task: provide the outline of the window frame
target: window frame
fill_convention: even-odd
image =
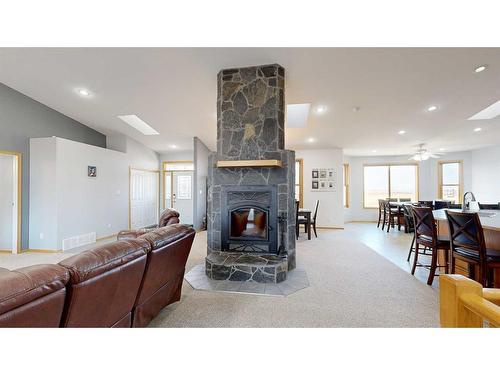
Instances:
[[[416,200],[419,201],[419,169],[420,165],[416,162],[412,163],[413,162],[402,162],[400,163],[377,163],[373,164],[371,163],[363,164],[362,178],[363,192],[362,201],[363,199],[363,209],[378,209],[378,206],[372,207],[366,206],[365,197],[365,175],[364,171],[365,167],[388,167],[388,197],[391,198],[391,166],[415,166],[415,174]]]
[[[438,160],[438,199],[443,199],[443,194],[442,190],[443,186],[458,186],[458,202],[455,202],[455,204],[461,204],[463,199],[462,198],[464,189],[463,174],[463,160]],[[443,164],[459,164],[459,184],[443,184]]]
[[[350,190],[349,192],[350,184],[350,176],[349,163],[343,163],[343,185],[346,191],[345,198],[344,208],[349,208],[350,204]]]
[[[304,167],[303,158],[295,158],[295,163],[299,162],[299,183],[300,184],[296,185],[294,180],[295,189],[297,189],[297,185],[299,188],[299,208],[303,208],[304,201],[303,196],[304,198],[304,182],[303,184]],[[294,167],[295,169],[295,164]]]

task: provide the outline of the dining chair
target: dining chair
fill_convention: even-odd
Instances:
[[[408,233],[413,233],[413,237],[407,259],[408,262],[414,250],[415,238],[414,222],[412,210],[413,205],[409,203],[406,203],[402,205],[404,217],[405,219],[405,232]]]
[[[437,268],[444,268],[446,273],[448,273],[448,254],[450,247],[450,241],[448,237],[442,236],[438,236],[436,223],[432,212],[432,208],[428,207],[419,207],[413,206],[412,211],[414,220],[415,236],[415,241],[414,260],[411,274],[414,275],[417,266],[429,268],[429,274],[427,282],[428,285],[432,285]],[[418,263],[418,256],[420,255],[431,256],[431,262],[430,266],[424,265]],[[440,266],[437,265],[439,250],[443,250],[445,257],[445,266]],[[423,249],[419,248],[423,245]]]
[[[450,201],[446,201],[438,200],[434,202],[434,209],[437,210],[442,209],[446,209],[450,208]]]
[[[316,200],[315,208],[314,213],[312,220],[312,224],[315,236],[317,238],[316,226],[317,216],[319,204],[319,200]]]
[[[385,204],[385,200],[383,199],[378,199],[378,219],[377,228],[379,228],[382,220],[383,220],[383,223],[382,230],[384,229],[385,221],[385,210],[384,208]]]
[[[418,202],[421,207],[427,207],[432,208],[434,207],[433,202],[434,201],[423,200],[419,200]]]
[[[482,211],[483,209],[490,210],[496,210],[500,209],[500,203],[494,204],[485,204],[479,203],[479,207]]]
[[[403,213],[399,207],[395,208],[391,207],[391,203],[395,203],[390,201],[385,201],[384,203],[385,219],[385,223],[387,223],[387,233],[391,227],[394,228],[394,221],[396,218],[398,227],[398,231],[401,230],[401,221],[404,217]]]
[[[447,219],[449,227],[451,248],[451,273],[455,273],[456,261],[458,259],[467,263],[470,277],[480,282],[484,287],[493,286],[493,270],[500,267],[500,250],[487,249],[485,241],[484,233],[478,213],[462,212],[446,211]],[[479,270],[476,276],[476,266]]]
[[[296,209],[296,239],[300,238],[299,237],[299,215],[300,203],[297,199],[295,203]]]

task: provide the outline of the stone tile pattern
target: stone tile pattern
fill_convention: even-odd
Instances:
[[[264,283],[222,280],[214,280],[207,277],[205,269],[205,265],[201,264],[194,267],[185,275],[185,279],[194,289],[207,291],[252,294],[284,297],[310,286],[306,271],[302,269],[296,269],[288,272],[286,280],[278,284],[272,283]]]
[[[284,69],[275,63],[274,65],[222,70],[218,75],[217,84],[217,151],[209,155],[207,220],[208,228],[208,253],[221,250],[221,198],[221,185],[241,186],[266,185],[276,185],[278,189],[278,215],[284,215],[287,219],[283,246],[287,252],[289,270],[295,267],[295,151],[284,150],[284,113],[285,109],[284,98]],[[216,168],[217,160],[255,160],[258,159],[273,159],[282,160],[283,168],[258,167],[254,168]],[[281,243],[281,234],[278,233],[278,247]]]
[[[253,282],[264,283],[279,283],[285,280],[288,272],[288,262],[286,258],[270,254],[259,254],[237,253],[212,251],[206,258],[205,270],[208,277],[213,280],[223,280]]]

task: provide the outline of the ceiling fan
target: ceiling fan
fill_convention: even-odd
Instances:
[[[424,143],[420,144],[419,143],[417,150],[414,155],[412,155],[409,159],[409,160],[422,161],[428,160],[430,158],[440,158],[442,154],[438,153],[433,153],[429,152],[424,148],[425,144]]]

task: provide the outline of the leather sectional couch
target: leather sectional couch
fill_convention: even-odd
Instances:
[[[57,265],[39,265],[11,271],[0,268],[0,327],[145,327],[166,306],[180,299],[185,266],[195,234],[195,230],[181,223],[155,229],[131,239],[121,240],[100,246],[63,260]]]

